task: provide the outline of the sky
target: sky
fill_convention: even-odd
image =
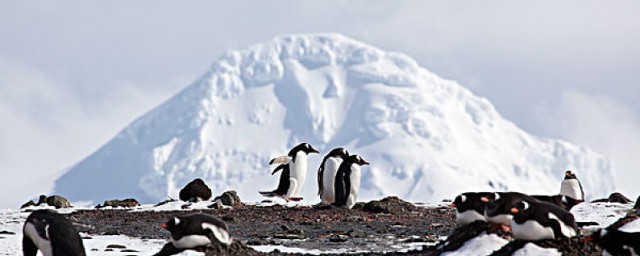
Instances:
[[[586,146],[612,159],[615,165],[617,188],[633,200],[640,194],[640,156],[640,52],[640,2],[634,1],[454,1],[193,1],[186,2],[166,1],[0,1],[0,123],[0,175],[0,208],[13,207],[52,189],[54,179],[99,148],[135,119],[187,86],[209,68],[210,64],[227,49],[242,49],[284,34],[323,32],[337,32],[388,51],[402,52],[412,57],[422,66],[444,78],[455,80],[478,95],[488,98],[502,115],[530,133],[543,137],[560,139]]]

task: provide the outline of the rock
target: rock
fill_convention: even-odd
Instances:
[[[363,238],[367,236],[366,233],[365,233],[362,231],[355,229],[356,230],[352,230],[348,232],[347,231],[347,235],[353,238]]]
[[[106,246],[106,248],[115,249],[126,249],[126,246],[118,244],[110,244]]]
[[[625,204],[627,203],[631,203],[632,201],[622,194],[617,192],[610,194],[610,196],[608,198],[593,200],[592,203],[621,203]]]
[[[184,188],[180,190],[179,195],[180,200],[185,201],[191,202],[195,202],[209,200],[212,195],[211,189],[206,185],[202,179],[198,178],[187,184]]]
[[[0,231],[0,235],[15,235],[15,233],[10,231],[2,230],[4,231]]]
[[[224,209],[224,205],[221,202],[217,201],[216,202],[208,206],[208,208],[217,209]]]
[[[53,195],[46,198],[46,203],[50,206],[52,206],[56,208],[56,209],[63,208],[68,208],[72,207],[68,200],[65,198],[61,196],[57,195]]]
[[[106,201],[101,205],[96,206],[97,209],[102,208],[110,206],[115,208],[116,207],[130,208],[133,207],[140,206],[140,204],[137,200],[130,198],[129,199],[119,200],[110,200]]]
[[[348,241],[349,237],[345,235],[334,234],[329,237],[329,241],[332,242],[344,242]]]
[[[243,204],[236,191],[235,190],[231,190],[225,192],[221,195],[215,198],[214,201],[220,201],[223,205],[232,206],[236,206],[241,205]]]
[[[366,212],[379,213],[389,213],[393,214],[404,213],[408,213],[416,210],[418,208],[412,204],[402,200],[394,196],[390,196],[392,197],[387,197],[379,201],[372,201],[367,203],[362,206],[362,210]]]
[[[36,206],[36,203],[32,200],[31,200],[27,202],[20,207],[20,209],[26,208],[32,206]]]
[[[239,255],[248,256],[267,255],[264,253],[259,252],[248,246],[244,244],[239,241],[234,241],[231,245],[227,246],[223,245],[219,243],[216,243],[206,249],[205,254],[207,256],[224,256]]]
[[[632,201],[621,193],[615,192],[616,193],[612,193],[609,197],[609,202],[614,203],[623,203],[621,204],[631,203]]]

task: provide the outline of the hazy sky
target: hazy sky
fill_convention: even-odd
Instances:
[[[12,207],[51,189],[54,177],[93,152],[136,118],[168,98],[202,74],[225,49],[242,49],[281,34],[319,32],[338,32],[388,51],[403,52],[415,58],[422,66],[443,77],[454,80],[494,103],[501,114],[529,132],[543,137],[558,138],[589,147],[611,158],[616,164],[618,188],[634,200],[640,191],[640,118],[640,1],[371,1],[132,1],[0,1],[0,175],[0,207]]]

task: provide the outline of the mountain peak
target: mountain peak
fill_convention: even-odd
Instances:
[[[211,65],[211,69],[192,84],[160,106],[135,121],[99,150],[78,164],[56,182],[56,191],[75,200],[99,200],[135,196],[146,202],[153,202],[175,196],[180,188],[196,177],[202,178],[218,193],[228,189],[236,189],[244,199],[258,200],[257,191],[275,187],[278,178],[269,176],[268,160],[273,156],[287,152],[290,147],[300,142],[307,142],[324,151],[341,145],[371,161],[371,168],[363,174],[363,199],[384,195],[397,195],[409,200],[441,200],[466,190],[516,190],[533,193],[556,194],[565,168],[577,170],[586,190],[593,194],[602,195],[613,189],[611,166],[609,160],[587,149],[564,142],[538,138],[528,134],[500,116],[487,99],[473,95],[470,91],[454,82],[440,78],[423,68],[407,55],[387,52],[338,34],[284,35],[241,51],[228,51]],[[309,177],[303,191],[309,199],[315,192],[314,172],[320,160],[310,158]]]

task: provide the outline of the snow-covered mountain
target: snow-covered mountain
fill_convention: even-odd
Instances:
[[[270,175],[269,158],[287,153],[292,146],[300,142],[308,142],[325,153],[335,146],[345,146],[349,151],[363,156],[372,166],[363,168],[361,200],[387,195],[397,195],[406,200],[429,201],[451,198],[457,193],[474,190],[511,190],[544,194],[558,194],[565,169],[576,171],[590,197],[605,195],[613,190],[613,167],[608,159],[586,148],[561,141],[541,138],[528,134],[499,115],[489,100],[476,96],[455,82],[443,79],[421,67],[411,58],[403,54],[386,52],[338,34],[306,34],[279,37],[241,51],[229,51],[216,61],[206,74],[172,98],[135,121],[99,150],[76,165],[56,181],[55,192],[76,200],[100,201],[115,198],[134,197],[144,202],[156,202],[171,197],[176,198],[180,188],[196,177],[201,177],[211,186],[215,194],[234,188],[244,200],[260,200],[258,190],[270,190],[276,187],[278,177]],[[315,174],[322,155],[310,155],[309,177],[303,190],[306,201],[318,202]]]

